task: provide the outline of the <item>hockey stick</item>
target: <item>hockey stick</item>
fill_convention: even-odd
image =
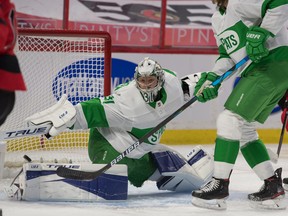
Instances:
[[[271,161],[276,164],[278,161],[279,157],[283,142],[285,129],[287,122],[288,114],[288,110],[287,110],[284,118],[283,125],[282,127],[280,136],[277,150],[277,153],[274,153],[271,149],[267,148],[268,153]],[[288,101],[285,101],[285,105],[283,106],[288,107]]]
[[[45,134],[48,134],[49,131],[52,126],[51,124],[45,124],[38,126],[33,126],[24,128],[20,128],[15,130],[7,131],[0,131],[0,141],[3,141],[11,139],[27,137],[28,136],[33,136]]]
[[[280,154],[280,153],[284,137],[284,132],[287,124],[288,110],[287,108],[286,111],[284,119],[283,124],[281,131],[279,142],[277,151],[278,159]],[[285,103],[285,107],[288,108],[288,102],[286,99]]]
[[[120,161],[127,155],[135,149],[143,142],[147,139],[157,131],[181,113],[188,107],[198,100],[196,96],[195,96],[187,102],[173,113],[147,133],[118,156],[109,163],[99,170],[92,172],[71,169],[61,166],[57,168],[56,172],[58,176],[70,179],[83,180],[92,180],[98,177],[114,165],[118,163]],[[249,58],[247,56],[244,58],[231,68],[215,81],[210,85],[214,85],[213,86],[217,85],[232,74],[234,70],[236,70],[241,66],[248,61]]]

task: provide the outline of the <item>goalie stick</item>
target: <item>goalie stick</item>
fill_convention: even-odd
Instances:
[[[44,125],[25,127],[27,128],[19,128],[14,130],[6,131],[0,131],[0,141],[3,141],[11,139],[27,137],[28,136],[35,136],[44,134],[48,139],[48,133],[50,129],[53,126],[50,124],[42,124]]]
[[[76,170],[71,169],[61,166],[56,170],[57,175],[64,178],[79,180],[92,180],[98,177],[114,165],[118,163],[120,161],[127,155],[135,149],[143,142],[161,128],[181,113],[188,107],[198,100],[196,96],[195,96],[187,102],[178,109],[164,120],[147,133],[118,156],[109,163],[99,170],[90,172],[86,171]],[[232,73],[244,64],[249,60],[248,56],[246,56],[240,61],[231,68],[215,81],[210,85],[214,85],[213,86],[217,85],[232,74]]]

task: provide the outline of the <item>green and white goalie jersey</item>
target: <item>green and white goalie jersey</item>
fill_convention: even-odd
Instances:
[[[103,98],[97,98],[84,102],[79,103],[76,107],[77,111],[77,119],[73,129],[82,128],[80,129],[97,128],[98,132],[119,152],[122,152],[157,125],[165,119],[184,104],[184,96],[180,81],[177,77],[176,73],[165,69],[165,82],[163,87],[160,91],[161,99],[156,102],[147,103],[144,101],[140,92],[136,86],[135,80],[131,81],[131,82],[119,85],[111,95]],[[143,143],[130,153],[127,157],[132,158],[140,158],[145,154],[149,152],[158,144],[165,129],[165,126],[151,136]]]

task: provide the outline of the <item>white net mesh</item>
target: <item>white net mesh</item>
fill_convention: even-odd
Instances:
[[[88,36],[65,36],[62,32],[60,37],[58,34],[42,36],[24,35],[19,34],[16,52],[27,88],[26,92],[17,92],[16,97],[16,103],[13,111],[5,123],[0,128],[3,131],[20,128],[24,126],[24,119],[37,112],[45,109],[56,103],[60,98],[62,94],[67,94],[69,100],[74,104],[91,98],[103,96],[104,92],[105,52],[105,38],[100,38]],[[51,140],[41,137],[30,137],[11,140],[7,141],[7,152],[5,156],[5,166],[11,167],[23,164],[23,155],[26,154],[31,157],[33,161],[38,161],[79,162],[89,162],[87,149],[88,135],[88,131],[71,131],[65,132]]]

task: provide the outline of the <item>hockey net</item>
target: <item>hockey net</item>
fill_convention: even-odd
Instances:
[[[111,57],[111,41],[109,33],[105,32],[92,32],[60,30],[23,30],[19,30],[16,52],[27,88],[26,92],[17,92],[16,97],[16,102],[13,111],[9,116],[5,124],[0,127],[0,131],[23,128],[25,118],[35,113],[43,110],[55,104],[63,94],[67,94],[69,101],[75,105],[79,102],[110,94],[111,76],[110,77]],[[31,157],[33,161],[41,162],[82,163],[90,162],[88,156],[87,147],[89,130],[77,130],[64,132],[51,140],[47,140],[44,136],[22,138],[6,141],[5,168],[16,167],[22,166],[24,161],[23,156],[25,154]]]

